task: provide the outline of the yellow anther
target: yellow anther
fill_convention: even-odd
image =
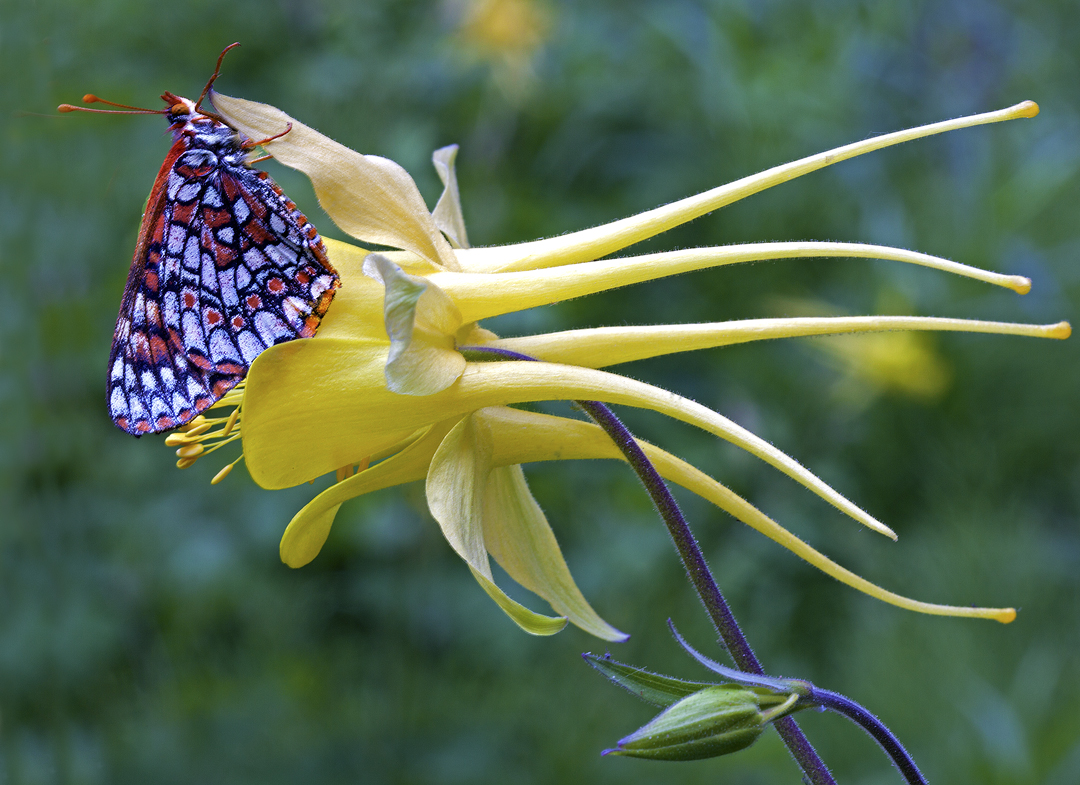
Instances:
[[[337,482],[341,482],[354,474],[354,469],[353,464],[347,465],[337,469],[336,474]]]
[[[178,430],[185,432],[189,432],[205,423],[206,423],[206,418],[200,414],[187,423],[181,426]]]
[[[196,459],[192,458],[180,458],[176,463],[177,469],[184,469],[188,468],[196,463]]]
[[[179,458],[187,460],[189,459],[193,462],[200,455],[205,451],[205,449],[202,444],[190,444],[177,449],[176,453]]]
[[[187,433],[174,432],[166,436],[165,443],[166,446],[173,447],[181,446],[190,443],[190,439]]]
[[[225,479],[231,472],[237,461],[235,461],[223,467],[214,477],[211,481],[211,485],[216,485]]]
[[[197,436],[209,430],[212,426],[211,422],[205,420],[187,431],[187,436],[192,437]]]
[[[237,421],[240,411],[239,406],[233,410],[225,425],[220,438],[225,438],[229,436]]]

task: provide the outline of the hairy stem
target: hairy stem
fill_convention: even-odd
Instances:
[[[608,407],[597,401],[575,401],[577,405],[607,433],[623,454],[644,485],[666,525],[690,579],[707,611],[724,645],[740,670],[758,675],[765,675],[762,668],[710,571],[704,556],[686,520],[666,484],[629,431]],[[834,778],[794,719],[788,715],[773,723],[811,785],[836,785]],[[507,350],[479,347],[461,348],[462,353],[476,352],[511,360],[536,360],[531,357]]]

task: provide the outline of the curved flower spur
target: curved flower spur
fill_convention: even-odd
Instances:
[[[895,538],[891,530],[781,451],[716,412],[674,393],[599,369],[631,360],[770,338],[906,330],[960,331],[1058,338],[1070,335],[1069,324],[1035,325],[924,317],[783,318],[680,325],[608,327],[503,339],[477,325],[481,319],[688,271],[773,258],[854,257],[893,260],[945,271],[1026,293],[1031,281],[901,249],[851,243],[803,242],[733,245],[604,259],[623,248],[774,185],[858,155],[932,134],[1038,114],[1034,102],[868,139],[787,164],[620,221],[549,239],[498,247],[468,248],[453,169],[456,146],[435,152],[435,162],[446,188],[434,211],[429,212],[409,174],[391,160],[355,153],[270,106],[214,94],[213,105],[229,123],[254,139],[292,123],[292,132],[266,145],[275,159],[308,175],[324,209],[344,231],[358,240],[401,250],[382,253],[327,239],[328,254],[344,283],[316,338],[270,347],[255,360],[245,386],[218,405],[236,407],[230,415],[202,421],[170,438],[187,466],[198,454],[242,437],[244,458],[253,479],[264,488],[285,488],[336,470],[338,482],[319,494],[292,519],[281,542],[281,558],[292,567],[302,566],[319,554],[341,502],[364,493],[425,477],[429,507],[450,543],[484,588],[519,625],[531,633],[551,634],[570,622],[609,641],[625,637],[598,617],[577,590],[545,516],[528,490],[520,464],[537,461],[623,457],[605,433],[592,423],[519,410],[512,405],[540,400],[592,400],[651,409],[701,428],[750,452],[873,530]],[[931,614],[1013,620],[1015,610],[945,606],[909,599],[880,588],[831,561],[704,472],[654,445],[642,445],[662,476],[698,494],[844,583],[894,605]],[[517,581],[548,601],[559,616],[541,616],[510,599],[493,582],[489,554]],[[527,355],[543,362],[484,362],[469,349]]]

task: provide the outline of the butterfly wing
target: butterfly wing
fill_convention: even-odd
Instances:
[[[163,432],[184,424],[209,407],[242,380],[255,356],[273,344],[314,335],[339,283],[318,233],[266,174],[241,165],[232,165],[209,150],[192,147],[183,137],[174,144],[151,193],[118,318],[110,360],[108,399],[110,414],[118,427],[135,435]]]

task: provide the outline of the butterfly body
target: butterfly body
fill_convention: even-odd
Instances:
[[[248,152],[256,145],[214,115],[200,111],[195,103],[166,92],[162,97],[170,105],[166,115],[174,140],[149,197],[115,329],[109,364],[108,403],[115,425],[134,435],[163,432],[183,425],[216,402],[243,379],[252,361],[263,349],[288,340],[313,337],[340,283],[316,230],[266,173],[248,166]]]

